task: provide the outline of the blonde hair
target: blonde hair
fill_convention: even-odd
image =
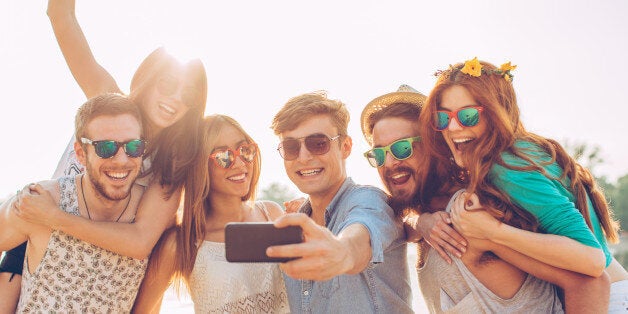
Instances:
[[[217,140],[224,128],[230,126],[235,128],[244,135],[248,143],[255,143],[251,136],[245,132],[239,123],[232,118],[224,115],[212,115],[205,118],[202,124],[200,150],[195,159],[190,174],[185,181],[184,205],[181,223],[177,231],[177,261],[175,269],[175,281],[181,286],[184,282],[189,291],[189,277],[193,269],[198,249],[197,244],[205,238],[206,219],[212,208],[208,197],[211,192],[208,161],[209,156],[216,146]],[[253,206],[261,169],[261,156],[258,150],[253,163],[249,192],[241,198],[243,202],[250,202]]]
[[[286,131],[290,131],[295,129],[306,120],[316,115],[326,115],[330,117],[333,125],[337,128],[339,134],[343,136],[347,135],[347,129],[350,118],[349,113],[344,103],[338,100],[329,99],[324,91],[317,91],[319,92],[308,93],[291,98],[280,110],[274,117],[271,126],[275,134],[278,135]]]

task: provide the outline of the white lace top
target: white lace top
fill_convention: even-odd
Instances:
[[[199,248],[194,267],[190,276],[190,290],[196,313],[288,313],[289,309],[285,287],[281,272],[277,263],[231,263],[226,261],[225,252],[225,244],[219,242],[203,241]]]

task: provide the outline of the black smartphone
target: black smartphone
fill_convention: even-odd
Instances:
[[[276,228],[272,222],[246,222],[242,223],[228,223],[225,228],[225,253],[227,261],[232,262],[258,262],[269,263],[286,262],[295,258],[272,258],[266,255],[266,249],[271,246],[298,243],[303,242],[303,234],[300,226],[290,226],[283,228]]]

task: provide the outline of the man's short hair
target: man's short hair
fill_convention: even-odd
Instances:
[[[80,142],[81,137],[85,137],[86,127],[94,118],[101,116],[115,116],[128,114],[134,117],[137,121],[141,130],[143,130],[141,114],[139,108],[127,97],[123,95],[114,93],[107,93],[88,99],[78,110],[75,119],[75,132],[76,140]]]
[[[271,127],[276,135],[296,129],[301,123],[315,115],[326,115],[330,117],[334,126],[336,127],[340,135],[347,135],[347,129],[350,117],[345,104],[338,100],[329,99],[324,91],[305,94],[291,98],[280,110],[274,117]]]

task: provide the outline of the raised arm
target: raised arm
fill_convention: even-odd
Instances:
[[[34,194],[23,191],[17,212],[20,217],[31,222],[45,225],[64,232],[85,241],[119,254],[139,259],[148,257],[156,243],[166,228],[174,223],[175,214],[179,205],[180,191],[175,192],[169,199],[165,198],[168,187],[163,187],[156,182],[148,187],[141,200],[134,223],[97,222],[79,216],[68,214],[60,210],[50,197],[38,186],[34,186]]]
[[[362,224],[351,224],[336,236],[325,227],[317,225],[313,220],[303,213],[292,213],[281,217],[275,221],[275,226],[280,228],[292,225],[298,225],[303,229],[304,243],[268,247],[267,255],[273,257],[299,257],[301,258],[280,264],[281,269],[289,276],[295,278],[313,280],[328,280],[336,276],[344,274],[356,274],[365,269],[371,258],[370,236],[368,231]]]
[[[549,265],[596,277],[601,276],[605,268],[605,257],[602,249],[586,245],[565,236],[550,234],[542,234],[516,228],[500,222],[484,210],[477,197],[473,194],[467,201],[464,194],[455,201],[452,210],[452,219],[456,227],[467,239],[471,238],[488,239],[494,242],[505,246]]]
[[[165,232],[155,247],[150,259],[146,273],[139,290],[132,312],[135,313],[159,313],[163,296],[172,281],[176,265],[176,228],[171,228]]]
[[[95,59],[87,41],[79,25],[75,15],[75,0],[49,0],[48,5],[47,13],[52,25],[53,30],[66,62],[73,76],[88,99],[106,92],[121,92],[114,79]]]

